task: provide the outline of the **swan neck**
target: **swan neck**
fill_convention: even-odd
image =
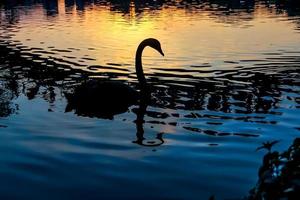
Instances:
[[[144,49],[147,45],[146,45],[143,43],[141,43],[138,47],[137,51],[136,52],[136,72],[139,83],[142,89],[143,88],[146,86],[146,83],[147,85],[143,70],[142,61],[142,53]]]

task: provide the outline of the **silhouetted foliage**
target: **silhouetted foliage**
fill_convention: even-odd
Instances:
[[[284,152],[280,153],[276,151],[272,152],[270,151],[265,155],[263,159],[263,163],[259,170],[259,179],[255,188],[252,189],[250,193],[249,200],[260,200],[264,199],[266,200],[289,199],[298,199],[300,195],[300,186],[299,182],[300,178],[300,138],[296,138],[291,146]]]

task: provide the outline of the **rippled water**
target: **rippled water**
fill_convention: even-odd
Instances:
[[[66,0],[22,1],[15,0],[0,2],[0,152],[0,198],[59,199],[98,199],[102,197],[132,199],[148,198],[175,199],[208,199],[212,194],[221,199],[243,198],[257,181],[257,173],[264,151],[254,151],[265,141],[281,140],[274,149],[284,149],[299,135],[300,93],[300,12],[298,3],[278,4],[261,1],[167,1],[99,1]],[[153,89],[151,100],[147,106],[147,111],[140,116],[141,105],[133,105],[127,112],[113,116],[113,120],[100,118],[90,113],[88,117],[74,111],[65,112],[68,103],[65,96],[87,79],[116,80],[137,88],[137,80],[134,67],[134,57],[138,43],[149,36],[159,39],[166,56],[162,58],[150,48],[144,51],[143,62],[146,76]]]

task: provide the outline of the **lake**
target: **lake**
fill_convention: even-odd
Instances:
[[[285,150],[300,133],[300,5],[297,1],[211,0],[200,1],[196,0],[43,0],[9,1],[0,1],[0,153],[0,199],[203,199],[207,199],[213,195],[218,199],[242,199],[257,182],[259,168],[266,150],[255,151],[263,142],[279,140],[273,149]],[[139,43],[146,38],[155,38],[159,40],[165,56],[148,47],[143,51],[143,65],[146,78],[152,89],[151,96],[143,111],[141,103],[130,106],[127,111],[105,115],[94,112],[83,112],[69,108],[68,94],[74,93],[75,88],[89,80],[120,82],[139,91],[139,85],[135,70],[135,54]],[[116,105],[121,104],[124,99],[117,99]]]

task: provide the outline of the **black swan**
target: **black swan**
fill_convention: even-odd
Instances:
[[[147,83],[144,74],[142,64],[142,54],[145,47],[149,46],[156,50],[163,56],[165,56],[161,48],[160,42],[156,39],[152,38],[149,38],[142,41],[138,47],[136,52],[135,63],[136,72],[140,90],[140,94],[134,89],[123,83],[116,81],[91,80],[87,81],[74,89],[74,93],[66,95],[68,102],[66,109],[66,113],[72,110],[75,110],[75,114],[82,116],[95,117],[110,119],[113,119],[114,115],[126,112],[129,106],[137,103],[138,99],[145,98],[149,96],[149,92]]]

